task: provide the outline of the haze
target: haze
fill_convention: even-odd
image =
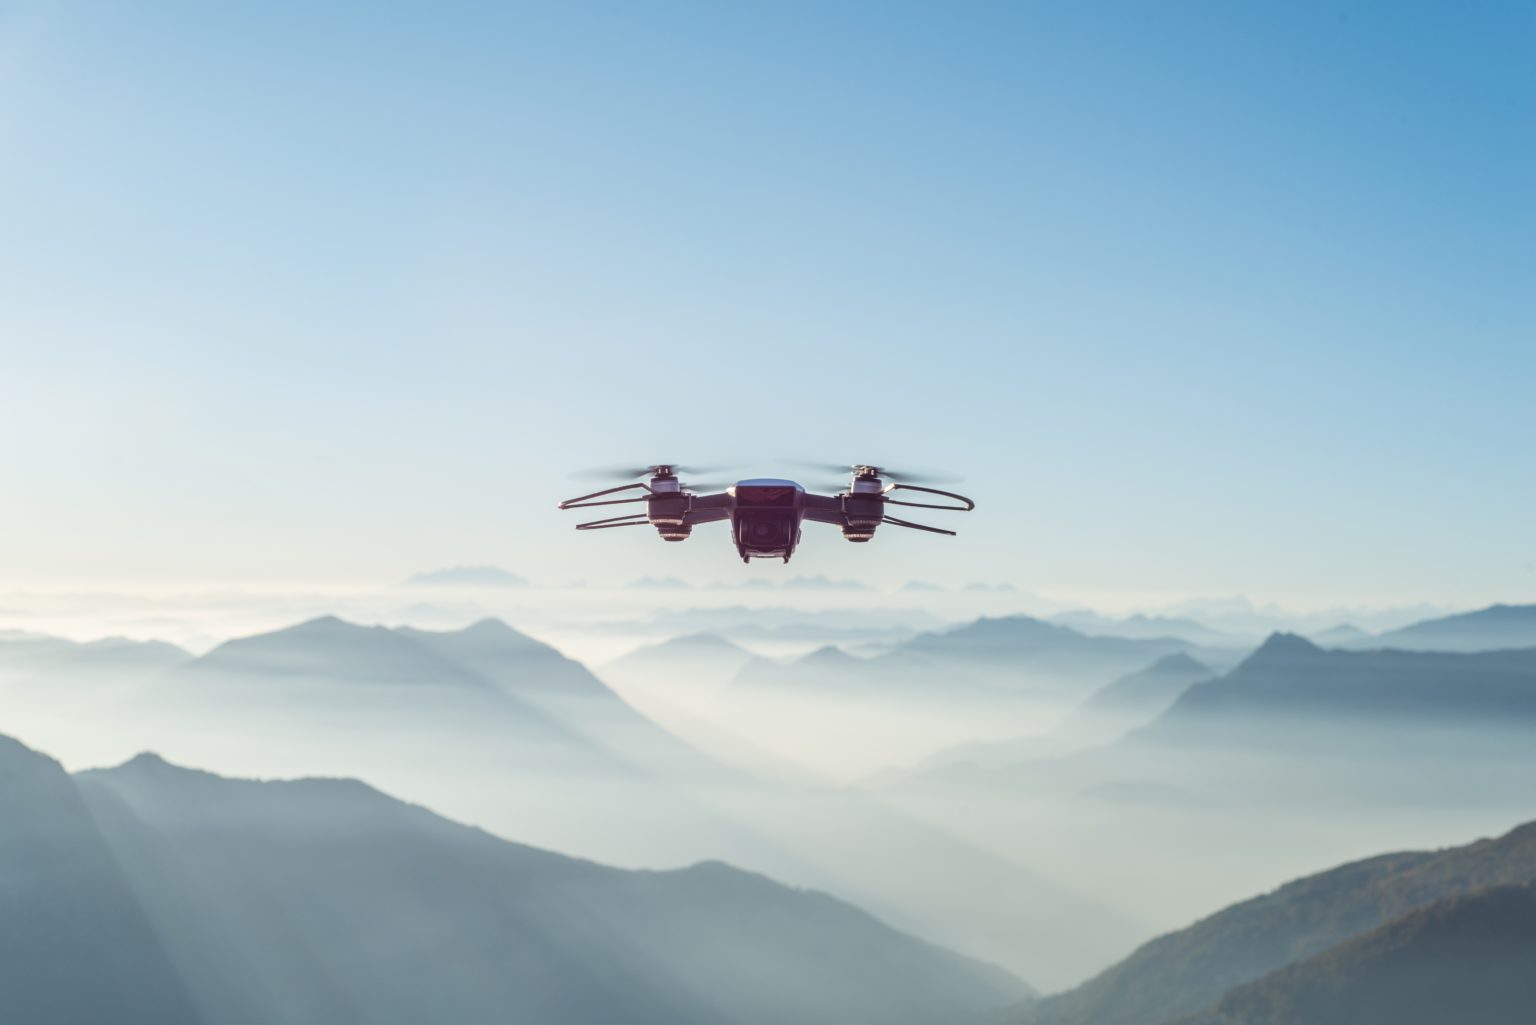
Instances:
[[[0,734],[0,988],[26,1025],[416,1025],[782,1025],[1374,1025],[1516,1025],[1536,997],[1536,803],[1535,407],[1536,15],[1524,4],[439,4],[224,5],[56,0],[0,11]],[[866,546],[810,523],[790,564],[740,563],[721,523],[666,545],[649,528],[578,534],[556,502],[598,487],[574,471],[670,460],[727,467],[707,481],[788,475],[821,492],[841,484],[794,461],[940,468],[978,503],[951,538],[885,528]]]

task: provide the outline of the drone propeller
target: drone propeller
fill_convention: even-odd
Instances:
[[[632,466],[592,468],[575,472],[569,475],[577,479],[602,480],[629,480],[654,476],[665,470],[672,475],[685,474],[706,474],[722,472],[730,467],[703,467],[673,463],[660,463],[649,466],[637,468]]]
[[[940,483],[960,483],[965,478],[952,473],[921,468],[901,470],[895,470],[882,466],[864,463],[858,464],[834,464],[786,460],[789,464],[823,473],[834,474],[854,474],[859,475],[872,472],[876,476],[892,481]]]

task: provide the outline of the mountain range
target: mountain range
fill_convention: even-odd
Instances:
[[[754,657],[753,653],[717,634],[701,632],[681,635],[658,644],[644,646],[600,666],[599,671],[604,679],[623,685],[642,686],[682,697],[706,697],[720,690]]]
[[[193,656],[179,647],[162,641],[139,641],[115,636],[87,642],[78,642],[59,637],[22,631],[0,630],[0,679],[13,686],[41,679],[50,687],[65,682],[102,682],[125,683],[161,673],[191,660]]]
[[[1141,934],[1105,904],[886,808],[866,794],[829,791],[812,761],[780,769],[786,753],[769,748],[750,758],[720,756],[725,746],[738,756],[755,739],[717,730],[710,756],[679,742],[559,653],[494,621],[443,633],[368,626],[326,617],[232,642],[133,688],[133,701],[118,708],[90,704],[47,730],[27,728],[28,738],[63,743],[68,761],[87,764],[128,759],[127,745],[153,746],[175,761],[208,766],[226,774],[263,777],[359,775],[395,794],[553,849],[576,851],[627,866],[674,864],[715,856],[845,895],[899,925],[1044,978],[1077,975],[1100,960],[1099,943],[1118,950]],[[812,755],[838,757],[851,740],[860,759],[886,724],[869,713],[881,706],[874,691],[860,708],[843,717],[806,716],[792,707],[775,736],[790,738]],[[1092,943],[1011,932],[1007,921],[1017,906],[1083,923]],[[912,714],[901,725],[916,738],[933,736],[930,717]],[[922,863],[950,865],[954,872],[912,877]],[[0,715],[13,722],[17,709],[0,689]],[[849,778],[868,772],[867,762],[848,767]]]
[[[1251,643],[1246,637],[1217,630],[1191,618],[1138,614],[1118,618],[1105,616],[1090,610],[1074,610],[1049,616],[1049,621],[1089,635],[1144,639],[1177,638],[1208,647],[1244,647]]]
[[[1419,651],[1470,652],[1536,647],[1536,605],[1511,605],[1499,604],[1480,610],[1426,620],[1373,636],[1356,638],[1347,642],[1350,647],[1386,648]]]
[[[869,658],[852,655],[839,647],[828,645],[786,662],[762,657],[752,658],[741,666],[725,690],[728,695],[759,694],[808,698],[888,700],[900,696],[927,696],[940,700],[953,694],[948,685],[956,682],[944,678],[935,664],[927,659],[902,652],[892,652]]]
[[[997,768],[1029,760],[1043,758],[1114,741],[1131,730],[1147,724],[1170,707],[1189,686],[1214,675],[1207,666],[1182,651],[1161,658],[1100,688],[1073,709],[1055,728],[1046,733],[992,742],[973,741],[939,752],[910,769],[881,775],[886,782],[933,771],[942,767],[961,765],[985,768]]]
[[[461,736],[466,743],[490,731],[508,751],[520,745],[583,772],[615,768],[615,758],[646,770],[711,771],[707,762],[629,706],[582,665],[495,619],[485,619],[459,631],[438,631],[358,625],[328,616],[270,633],[229,641],[169,674],[181,705],[217,711],[232,706],[291,718],[301,710],[320,719],[343,714],[357,724],[384,725],[397,719],[414,732],[472,724]]]
[[[1124,780],[1149,793],[1157,788],[1239,798],[1260,786],[1272,799],[1289,795],[1302,802],[1369,796],[1376,801],[1518,801],[1522,767],[1536,767],[1536,649],[1459,653],[1324,649],[1295,634],[1275,634],[1230,672],[1193,682],[1160,715],[1111,744],[1050,760],[989,758],[985,773],[955,763],[938,767],[931,778],[949,785],[1119,787]]]
[[[895,648],[894,654],[916,656],[943,668],[946,680],[959,673],[1010,693],[1075,704],[1099,688],[1121,676],[1143,668],[1165,655],[1199,650],[1196,644],[1174,637],[1144,639],[1109,636],[1090,636],[1070,628],[1022,615],[997,618],[984,617],[953,629],[920,634]]]
[[[6,1016],[35,1025],[107,1021],[149,1025],[394,1025],[427,1021],[557,1023],[741,1023],[882,1021],[920,1025],[950,1013],[981,1011],[1030,994],[1026,986],[1002,971],[925,944],[823,894],[793,890],[715,862],[666,872],[622,871],[497,839],[342,778],[254,783],[178,768],[152,755],[71,778],[50,759],[0,738],[0,797],[8,823],[0,839],[0,950]]]
[[[1326,650],[1295,634],[1276,634],[1229,674],[1192,686],[1139,736],[1179,743],[1253,741],[1269,747],[1337,741],[1354,745],[1367,735],[1383,736],[1406,724],[1437,731],[1468,728],[1491,731],[1491,736],[1536,730],[1536,649],[1455,653],[1384,650],[1354,651]],[[1294,729],[1297,720],[1307,720],[1307,729]]]

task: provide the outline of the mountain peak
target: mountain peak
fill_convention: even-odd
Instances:
[[[213,651],[233,645],[258,645],[283,644],[295,641],[301,642],[333,642],[344,643],[372,636],[381,636],[390,633],[387,629],[377,626],[369,626],[349,621],[332,614],[326,614],[285,627],[231,640]]]
[[[1324,654],[1324,649],[1303,637],[1297,634],[1286,632],[1275,632],[1249,657],[1248,661],[1292,660],[1299,657],[1306,657]]]
[[[495,653],[524,655],[530,652],[550,650],[543,643],[522,633],[497,617],[487,617],[459,630],[440,631],[422,630],[406,626],[398,628],[395,632],[414,641],[421,642],[451,658],[463,657],[471,648],[484,654]]]
[[[174,767],[156,752],[144,751],[121,763],[117,768],[125,770],[144,771],[155,771]]]
[[[1180,651],[1163,656],[1148,667],[1147,672],[1154,673],[1176,673],[1181,674],[1211,672],[1205,664],[1194,658],[1186,652]]]
[[[82,775],[87,778],[120,777],[137,778],[161,784],[169,784],[176,781],[184,782],[216,780],[222,781],[221,777],[205,771],[173,764],[154,751],[145,751],[112,768],[86,770]]]
[[[177,765],[167,760],[158,753],[151,751],[143,751],[122,763],[106,771],[119,774],[134,774],[160,776],[211,776],[211,774]]]
[[[458,631],[461,635],[485,638],[516,639],[527,639],[525,635],[513,628],[504,621],[496,617],[486,617]]]
[[[303,621],[290,627],[274,631],[268,635],[301,633],[314,634],[341,634],[367,630],[371,628],[342,619],[334,614],[327,614],[312,619]]]
[[[858,660],[855,656],[834,645],[826,645],[815,650],[797,660],[796,664],[839,665]]]

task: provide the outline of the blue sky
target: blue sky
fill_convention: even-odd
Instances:
[[[294,580],[386,581],[430,565],[489,561],[541,578],[743,575],[723,534],[668,547],[640,533],[576,536],[552,504],[572,490],[567,468],[659,458],[731,461],[769,472],[780,457],[952,466],[982,504],[956,541],[911,534],[862,549],[817,536],[789,569],[876,580],[1005,578],[1032,590],[1104,595],[1226,593],[1320,601],[1536,600],[1536,300],[1535,11],[1527,4],[300,4],[143,3],[12,4],[0,13],[0,467],[0,572],[26,584]]]

